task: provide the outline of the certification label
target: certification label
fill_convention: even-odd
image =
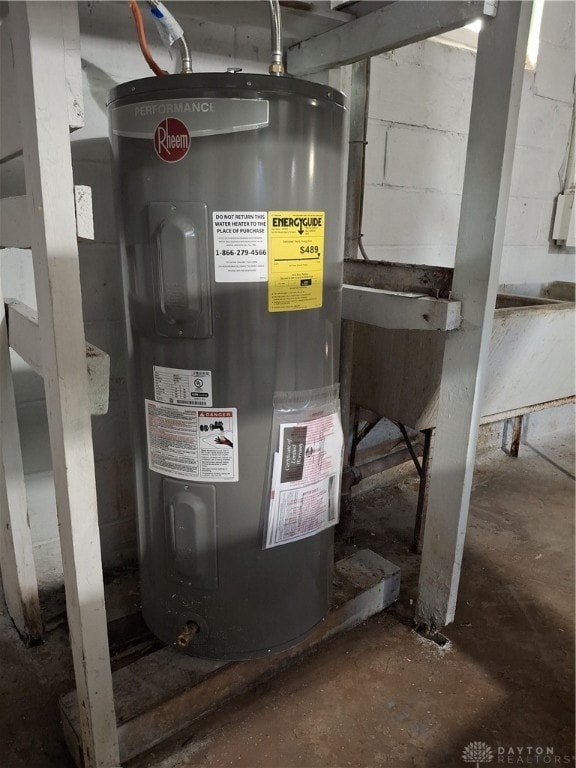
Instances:
[[[148,465],[151,470],[173,478],[203,482],[238,482],[238,437],[236,408],[214,409],[170,405],[145,399],[148,458]]]
[[[325,213],[310,211],[269,211],[268,216],[268,265],[269,275],[268,298],[268,308],[270,312],[291,311],[322,307],[323,289],[324,242]]]
[[[270,548],[314,535],[338,522],[338,515],[343,453],[343,434],[339,417],[336,413],[306,422],[281,425],[279,450],[273,457],[272,481],[265,548]]]
[[[266,282],[268,278],[267,233],[267,212],[213,212],[213,228],[215,281],[220,283],[251,282]]]
[[[154,399],[159,402],[181,405],[195,405],[212,406],[212,378],[211,371],[203,370],[195,370],[177,369],[158,366],[154,366],[153,372],[154,388]]]

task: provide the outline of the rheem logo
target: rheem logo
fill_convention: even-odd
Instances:
[[[157,127],[154,136],[154,146],[157,154],[164,162],[176,162],[184,158],[188,152],[190,145],[190,137],[189,132],[185,124],[177,118],[169,117],[163,120]]]

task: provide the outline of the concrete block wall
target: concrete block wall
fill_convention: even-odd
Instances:
[[[398,262],[453,266],[455,250],[476,53],[433,41],[426,41],[372,59],[368,137],[365,206],[363,226],[364,243],[371,258]],[[557,0],[545,0],[536,71],[525,71],[500,282],[510,284],[574,281],[575,270],[574,249],[555,247],[549,240],[555,202],[564,178],[574,101],[574,4]]]

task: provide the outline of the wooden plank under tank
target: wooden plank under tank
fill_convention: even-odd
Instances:
[[[251,661],[227,662],[198,659],[183,655],[168,647],[150,654],[115,672],[113,678],[121,763],[142,753],[188,727],[197,720],[235,697],[274,675],[333,635],[351,629],[398,600],[400,584],[400,568],[370,550],[361,550],[335,564],[333,608],[326,618],[304,642],[283,652]],[[77,765],[81,766],[80,725],[75,690],[59,700],[65,739]]]

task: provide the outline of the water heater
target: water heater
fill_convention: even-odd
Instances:
[[[129,386],[133,415],[142,611],[149,628],[162,640],[194,656],[240,660],[278,651],[302,640],[325,616],[329,608],[333,557],[333,527],[337,519],[342,452],[337,383],[340,331],[347,123],[343,94],[328,87],[287,77],[230,72],[163,76],[130,82],[113,89],[109,110],[123,256],[123,273],[128,329]]]

